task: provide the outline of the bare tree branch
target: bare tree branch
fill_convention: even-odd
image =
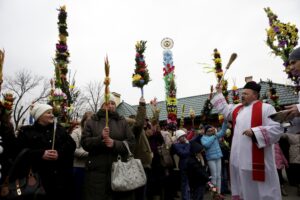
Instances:
[[[76,71],[73,75],[71,79],[71,70],[69,70],[69,78],[70,82],[69,87],[70,96],[72,100],[71,105],[70,105],[72,109],[69,110],[68,115],[70,120],[77,120],[77,118],[82,116],[85,111],[86,107],[85,100],[84,102],[84,97],[82,93],[79,88],[75,87],[76,81],[75,77],[76,75]]]
[[[85,87],[84,92],[85,90],[84,96],[85,100],[88,104],[90,109],[92,112],[96,113],[97,111],[100,107],[101,93],[104,85],[103,85],[102,81],[90,81]]]
[[[13,118],[16,128],[18,128],[20,122],[30,108],[31,102],[35,103],[40,101],[48,97],[50,86],[50,84],[48,80],[41,76],[35,75],[30,71],[25,69],[22,69],[16,73],[13,77],[8,76],[5,81],[3,89],[14,92],[15,101],[14,103]],[[38,87],[42,87],[40,91],[36,91]],[[33,96],[31,92],[35,94]]]
[[[71,114],[70,112],[70,116],[72,120],[77,120],[77,118],[81,118],[83,115],[88,109],[86,103],[86,99],[81,92],[80,94],[79,92],[79,95],[75,102],[74,100],[73,106],[73,110]]]

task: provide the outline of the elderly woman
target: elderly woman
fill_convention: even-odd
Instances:
[[[41,178],[41,180],[46,192],[46,199],[65,199],[63,200],[72,199],[72,176],[74,153],[76,146],[75,142],[62,126],[61,127],[58,123],[55,129],[54,118],[51,106],[46,104],[34,104],[31,110],[31,114],[35,121],[36,122],[32,125],[21,127],[17,140],[20,149],[29,148],[28,157],[30,159],[25,161],[32,167],[32,170],[38,172]],[[56,128],[55,140],[53,140],[53,132]],[[54,141],[55,141],[53,150],[52,147]]]
[[[84,200],[96,200],[134,199],[134,194],[132,191],[128,192],[116,192],[111,190],[111,167],[113,162],[117,160],[118,154],[123,155],[127,155],[127,150],[123,142],[126,140],[133,153],[133,147],[135,143],[135,138],[124,117],[120,116],[116,111],[116,103],[112,94],[110,94],[108,103],[105,103],[104,96],[101,100],[101,109],[89,120],[87,120],[82,133],[81,143],[84,150],[88,151],[88,157],[86,165],[86,169],[84,187]],[[106,127],[106,108],[108,111],[108,127]]]

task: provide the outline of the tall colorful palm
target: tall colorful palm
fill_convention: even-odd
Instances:
[[[292,80],[294,83],[296,92],[300,91],[299,74],[293,72],[290,68],[288,60],[289,55],[297,45],[298,43],[299,36],[298,35],[298,28],[290,23],[283,23],[279,20],[277,15],[273,13],[271,9],[268,6],[267,8],[263,8],[266,13],[269,20],[269,24],[270,28],[266,29],[267,34],[267,38],[266,43],[271,49],[273,54],[280,57],[283,61],[284,70],[288,76],[288,78]]]

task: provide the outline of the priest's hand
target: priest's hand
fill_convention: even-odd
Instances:
[[[142,97],[141,97],[139,101],[139,104],[145,105],[146,103],[145,99]]]
[[[252,130],[253,129],[248,129],[244,131],[243,134],[244,135],[248,136],[248,137],[252,138],[252,137],[254,134]]]
[[[296,104],[293,105],[285,106],[285,110],[286,108],[285,112],[287,112],[285,116],[286,116],[285,119],[286,121],[291,120],[295,117],[300,116],[300,114],[298,108]]]

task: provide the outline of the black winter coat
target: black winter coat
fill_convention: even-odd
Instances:
[[[6,177],[7,176],[13,161],[17,153],[17,151],[16,138],[14,134],[14,130],[13,126],[9,123],[5,123],[1,122],[0,125],[0,134],[2,142],[0,145],[2,146],[3,150],[3,151],[0,155],[1,173],[2,177],[0,179],[0,185],[3,183]]]
[[[76,146],[75,142],[62,126],[57,125],[54,149],[58,151],[58,159],[54,161],[52,160],[46,160],[42,159],[45,150],[49,150],[52,148],[53,130],[53,123],[47,126],[43,126],[37,123],[32,126],[26,126],[22,127],[17,138],[20,151],[25,148],[29,148],[28,156],[26,164],[30,164],[34,172],[35,171],[38,172],[41,178],[42,182],[47,194],[47,199],[72,199],[72,190],[73,182],[72,177],[73,165],[74,153]],[[25,167],[21,169],[27,169]]]
[[[190,155],[187,160],[187,173],[189,181],[189,186],[192,188],[196,188],[199,186],[204,185],[209,181],[209,177],[205,167],[204,165],[203,167],[200,161],[199,162],[195,155]]]

